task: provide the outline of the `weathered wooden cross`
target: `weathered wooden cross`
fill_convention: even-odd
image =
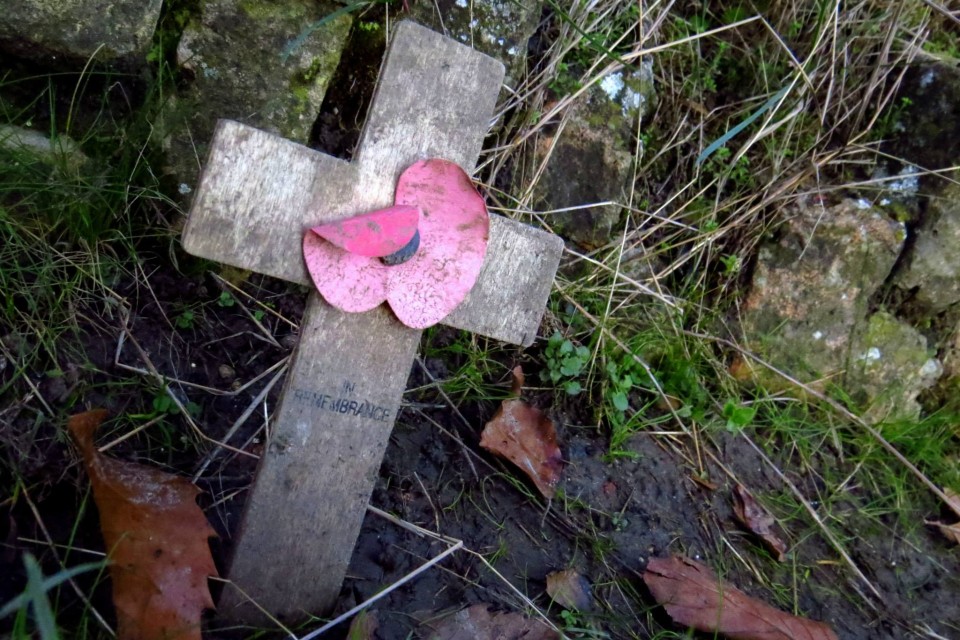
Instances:
[[[421,332],[402,325],[384,304],[369,312],[348,314],[331,307],[316,292],[310,294],[298,344],[234,547],[228,577],[263,608],[283,620],[293,621],[328,610],[339,593],[414,359]],[[385,60],[355,161],[349,163],[233,121],[220,121],[183,236],[184,247],[192,254],[301,284],[310,284],[300,245],[305,230],[312,226],[392,205],[398,177],[405,168],[426,157],[446,158],[472,174],[505,72],[501,63],[409,21],[399,24]],[[513,343],[528,345],[534,341],[562,250],[560,238],[496,215],[490,218],[490,237],[483,268],[474,289],[443,323]],[[220,615],[236,621],[262,621],[262,615],[238,590],[227,587],[219,604]]]

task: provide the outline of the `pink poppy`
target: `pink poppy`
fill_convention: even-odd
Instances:
[[[303,248],[308,271],[319,292],[328,303],[346,312],[365,312],[386,301],[402,323],[413,328],[425,328],[439,322],[456,308],[474,285],[482,267],[489,235],[489,218],[484,201],[465,172],[455,163],[439,159],[428,159],[416,163],[405,170],[399,179],[393,207],[310,229],[304,235]],[[405,247],[409,251],[415,244],[418,233],[420,242],[411,258],[399,264],[384,264]]]

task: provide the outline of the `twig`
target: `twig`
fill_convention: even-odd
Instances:
[[[463,424],[469,428],[469,423],[441,386],[426,366],[419,354],[415,360],[424,373],[436,386],[437,390],[457,417],[461,420]],[[433,424],[441,429],[445,433],[453,438],[465,450],[470,451],[461,439],[451,433],[432,420],[430,420]],[[479,475],[469,455],[465,457],[476,480],[479,479]],[[424,413],[420,413],[426,417]]]
[[[190,415],[187,409],[177,395],[173,393],[165,377],[159,373],[148,356],[130,332],[125,323],[122,329],[136,349],[141,359],[147,367],[150,376],[154,377],[177,407],[189,426],[199,438],[210,443],[227,449],[241,455],[256,458],[253,454],[233,447],[208,436],[203,432]]]
[[[299,640],[310,640],[336,626],[386,596],[432,567],[463,547],[463,541],[457,541],[455,544],[405,576],[385,589],[317,629],[299,638]],[[291,635],[292,639],[297,640],[296,636]]]
[[[244,304],[240,303],[240,307],[248,317],[248,318],[263,334],[269,343],[277,347],[282,347],[272,334],[266,328]],[[229,287],[235,291],[245,293],[238,287],[227,281],[218,275],[211,272],[211,274],[221,287],[221,290],[225,290],[224,287]],[[250,296],[247,296],[258,304],[260,304],[265,308],[269,308]]]
[[[128,439],[134,435],[148,428],[164,419],[165,415],[159,415],[108,443],[98,448],[98,452],[102,453],[110,449]]]
[[[432,532],[417,525],[400,519],[369,504],[366,509],[372,513],[418,535],[442,541],[447,543],[461,546],[463,551],[479,559],[487,569],[507,585],[508,589],[512,591],[529,609],[533,611],[548,625],[560,634],[562,639],[566,637],[539,607],[508,580],[497,570],[479,553],[464,546],[462,541],[457,539],[448,537],[441,534]],[[299,640],[307,640],[306,636]]]
[[[289,355],[282,358],[265,370],[237,389],[227,391],[166,376],[153,369],[149,370],[133,366],[120,362],[119,358],[127,335],[133,339],[131,333],[125,330],[121,332],[115,352],[114,365],[119,368],[146,376],[159,376],[163,381],[164,385],[172,384],[197,389],[217,396],[230,397],[238,395],[257,383],[278,368],[285,365],[289,360]],[[142,354],[143,350],[138,348]]]
[[[884,599],[877,589],[854,562],[841,543],[834,535],[819,516],[816,511],[791,480],[777,467],[751,438],[745,437],[747,442],[790,490],[811,517],[815,521],[830,543],[858,578],[865,584],[882,604]]]
[[[260,403],[263,402],[273,387],[286,372],[287,368],[285,363],[276,374],[265,386],[247,407],[234,423],[222,437],[223,442],[229,441],[242,424],[250,417]],[[194,483],[204,472],[219,454],[220,449],[214,449],[207,456],[194,475],[193,479]]]
[[[209,575],[208,579],[214,580],[225,584],[237,590],[242,596],[262,613],[267,618],[285,632],[292,638],[296,638],[295,634],[281,622],[259,604],[244,590],[235,583],[229,580]]]
[[[241,288],[231,283],[212,271],[211,275],[219,282],[252,301],[263,309],[267,313],[272,315],[288,325],[293,329],[299,328],[297,323],[290,320],[270,307],[261,302]],[[268,333],[256,319],[252,318],[257,325],[261,327],[264,332]]]
[[[23,379],[47,412],[48,416],[52,417],[55,416],[54,412],[45,400],[37,387],[30,378],[26,371],[23,371],[22,379]],[[2,341],[0,341],[0,351],[9,362],[13,363],[17,363],[17,360],[15,360]],[[13,366],[18,366],[17,364]]]

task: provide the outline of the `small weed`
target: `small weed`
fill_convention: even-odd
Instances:
[[[559,615],[564,627],[567,629],[578,629],[584,627],[584,622],[582,614],[574,610],[565,609],[560,611]]]
[[[499,536],[497,548],[488,554],[485,554],[486,559],[491,565],[495,565],[500,560],[506,557],[509,552],[509,546],[503,538]]]
[[[496,380],[504,378],[509,368],[496,359],[496,349],[485,340],[467,332],[458,332],[452,340],[448,334],[439,335],[437,330],[431,328],[426,331],[423,350],[425,363],[435,360],[441,360],[455,370],[436,381],[448,395],[459,400],[502,400],[509,397],[509,388],[496,384]]]
[[[723,266],[723,275],[727,277],[735,277],[740,272],[742,265],[742,261],[739,255],[731,254],[729,255],[720,256],[720,261]]]
[[[193,329],[196,317],[193,311],[186,309],[176,316],[174,323],[177,328],[184,329]]]
[[[230,308],[236,305],[236,301],[233,295],[228,291],[222,291],[217,301],[217,305],[223,308]]]
[[[873,130],[871,137],[876,140],[883,140],[894,136],[902,126],[901,120],[906,116],[913,105],[913,101],[908,96],[902,96],[899,100],[886,110],[879,119]]]
[[[746,406],[742,404],[737,400],[730,398],[724,404],[722,414],[726,421],[726,429],[733,433],[737,433],[741,431],[752,423],[756,415],[756,409],[750,406]]]
[[[559,62],[557,66],[556,74],[548,87],[554,92],[559,95],[563,95],[571,93],[579,89],[581,85],[578,79],[567,62]]]
[[[624,514],[619,512],[612,514],[611,519],[611,523],[615,531],[620,532],[626,531],[629,525],[629,521]]]
[[[176,415],[180,414],[180,408],[174,400],[166,393],[161,393],[154,396],[151,405],[154,413],[152,417],[159,415]],[[202,409],[199,405],[193,402],[187,402],[184,407],[190,416],[195,417],[199,415]]]
[[[588,363],[591,355],[590,349],[582,345],[576,345],[557,331],[549,338],[545,353],[547,369],[540,373],[542,379],[555,385],[561,385],[565,393],[569,395],[578,395],[583,389],[580,378]]]

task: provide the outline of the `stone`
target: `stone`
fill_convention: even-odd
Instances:
[[[534,167],[539,167],[546,158],[546,166],[533,190],[532,206],[537,210],[550,211],[549,220],[561,236],[590,250],[606,245],[619,231],[622,207],[634,179],[634,157],[643,150],[637,125],[651,112],[656,100],[654,88],[652,61],[647,58],[638,68],[618,71],[608,75],[586,92],[583,99],[571,108],[571,112],[557,132],[540,138],[534,152]],[[555,211],[602,202],[618,203],[576,209],[568,211]]]
[[[740,311],[744,346],[778,369],[818,390],[824,390],[828,381],[842,385],[854,331],[864,324],[870,297],[884,282],[900,254],[905,238],[904,225],[887,219],[881,211],[863,202],[848,199],[824,208],[811,201],[802,201],[776,240],[767,241],[760,249],[750,291]],[[751,367],[744,361],[736,364],[734,374],[773,389],[787,388],[786,383],[778,376],[761,367]]]
[[[944,375],[946,377],[960,379],[960,323],[952,329],[953,330],[945,344],[943,359]]]
[[[941,357],[943,369],[943,375],[939,381],[938,388],[934,392],[944,398],[946,404],[956,407],[958,403],[957,399],[960,388],[960,322],[957,322],[943,341],[942,353]]]
[[[162,0],[12,0],[4,3],[0,14],[0,47],[17,55],[48,61],[51,55],[59,55],[82,62],[96,54],[99,60],[142,57],[150,45],[160,14]]]
[[[349,34],[352,18],[347,14],[332,15],[338,5],[310,0],[205,0],[200,6],[200,16],[186,26],[177,49],[177,63],[193,78],[164,112],[165,149],[168,157],[168,171],[179,181],[181,195],[188,196],[196,186],[197,177],[218,119],[236,120],[305,144],[308,139]]]
[[[0,125],[0,148],[8,149],[18,153],[26,153],[35,159],[47,165],[61,169],[69,173],[77,173],[89,160],[73,139],[67,136],[58,136],[55,140],[38,131],[10,125]]]
[[[896,286],[905,291],[910,298],[929,314],[935,314],[945,311],[960,300],[960,210],[960,185],[950,184],[939,193],[929,197],[926,212],[917,225],[915,242],[906,258],[904,267],[900,269],[895,280]]]
[[[896,420],[917,420],[922,408],[917,400],[920,392],[933,386],[944,371],[941,363],[928,352],[926,338],[915,329],[886,312],[881,311],[871,315],[868,321],[852,342],[846,375],[843,386],[855,403],[864,409],[863,418],[872,423]]]
[[[893,124],[895,135],[885,151],[914,165],[931,170],[936,170],[957,165],[960,161],[960,68],[939,62],[914,65],[905,73],[898,95],[897,101],[892,108],[899,110],[899,116]]]
[[[410,15],[412,19],[501,61],[507,69],[505,84],[514,88],[523,77],[527,54],[527,43],[536,30],[542,11],[542,0],[439,0],[435,2],[410,2]]]

